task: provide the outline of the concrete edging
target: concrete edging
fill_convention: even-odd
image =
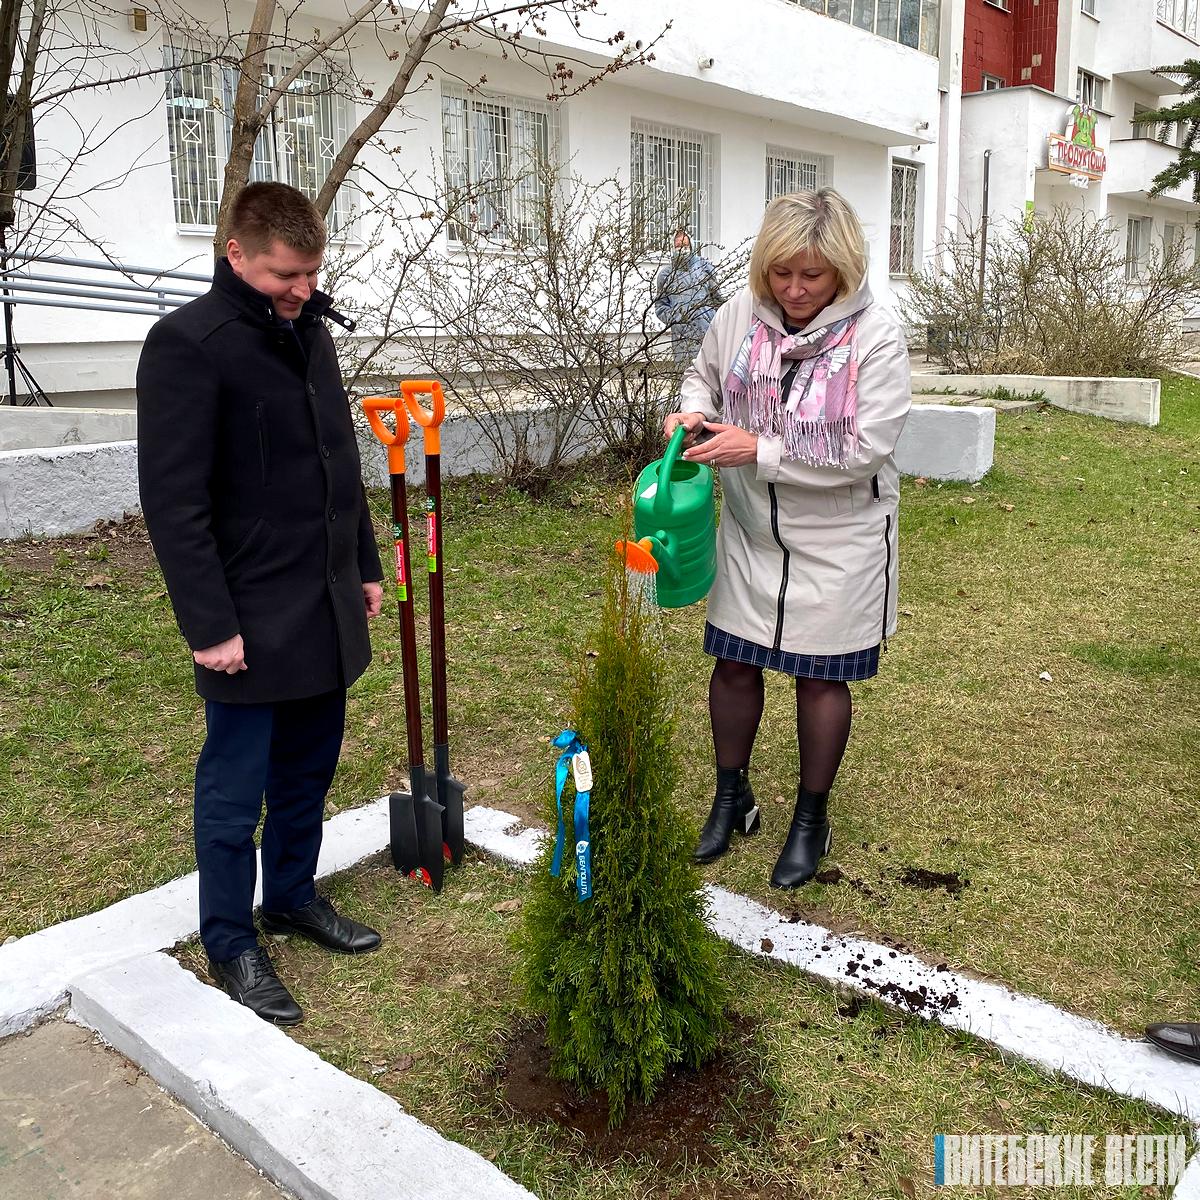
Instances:
[[[137,1064],[259,1169],[304,1200],[534,1200],[534,1196],[473,1150],[445,1138],[404,1111],[397,1102],[378,1089],[343,1072],[197,978],[164,953],[132,959],[76,980],[72,986],[72,1018],[91,1028]]]
[[[196,931],[194,874],[86,917],[35,934],[0,949],[0,1033],[16,1032],[61,1003],[67,989],[76,997],[76,1018],[101,1031],[222,1134],[244,1155],[309,1200],[355,1200],[376,1195],[362,1190],[346,1194],[325,1190],[324,1175],[307,1176],[311,1136],[294,1142],[287,1126],[263,1132],[257,1122],[260,1103],[282,1105],[282,1095],[270,1092],[265,1101],[246,1082],[246,1056],[226,1034],[227,1020],[246,1021],[261,1039],[261,1022],[174,964],[144,966],[158,957],[148,944],[170,945]],[[1143,1042],[1122,1037],[1107,1027],[999,985],[934,967],[915,956],[859,938],[844,937],[814,923],[792,920],[747,898],[710,885],[708,923],[714,932],[748,953],[777,961],[842,988],[868,995],[897,1010],[973,1034],[1004,1050],[1085,1084],[1152,1103],[1195,1124],[1200,1121],[1200,1067],[1168,1057]],[[337,816],[328,824],[320,874],[340,869],[388,846],[387,798]],[[469,843],[513,866],[533,864],[547,835],[498,810],[476,805],[465,813]],[[354,1088],[326,1090],[327,1063],[319,1073],[307,1063],[287,1077],[287,1096],[306,1116],[310,1136],[314,1111],[337,1127],[332,1097],[350,1105],[349,1121],[361,1123],[361,1096],[379,1091],[355,1080]],[[1200,1198],[1200,1157],[1175,1188],[1178,1200]],[[160,1006],[147,979],[165,981],[173,1000]],[[205,1007],[205,1019],[180,1021],[185,1002]],[[203,1025],[206,1049],[194,1057],[187,1046]],[[388,1196],[429,1195],[422,1179],[420,1191],[398,1194],[394,1178]],[[225,1096],[237,1098],[235,1116],[228,1113]],[[281,1166],[273,1156],[301,1155]],[[313,1091],[301,1086],[302,1077],[315,1081]]]
[[[0,451],[0,539],[12,539],[32,534],[54,536],[90,529],[98,520],[119,519],[126,513],[140,511],[137,466],[137,446],[135,440],[49,448]]]
[[[914,403],[895,451],[896,462],[902,474],[938,480],[979,482],[991,468],[994,460],[996,412],[993,408]]]
[[[911,381],[914,393],[950,389],[966,395],[978,395],[1004,388],[1011,392],[1025,394],[1042,392],[1051,405],[1068,411],[1125,422],[1153,426],[1159,424],[1161,383],[1159,379],[1069,377],[997,374],[914,374]]]
[[[125,409],[42,407],[0,405],[0,450],[41,448],[135,440],[137,425],[136,412]]]
[[[136,440],[0,450],[0,540],[31,536],[55,536],[86,531],[97,522],[140,511]],[[916,405],[895,451],[902,472],[934,479],[978,481],[991,466],[994,440],[994,412],[943,405]],[[489,435],[469,413],[450,413],[442,428],[442,466],[445,477],[494,472],[501,458]],[[507,442],[519,436],[534,459],[545,452],[551,438],[550,421],[544,413],[531,409],[514,416],[514,428],[502,434]],[[385,451],[367,430],[357,430],[364,479],[370,486],[387,486]],[[410,486],[424,483],[424,458],[420,438],[413,436],[409,441],[406,473]],[[583,456],[593,444],[584,432],[570,457]]]
[[[198,878],[195,872],[97,911],[47,928],[0,947],[0,1037],[20,1032],[65,1003],[73,979],[127,960],[170,947],[198,933]],[[389,845],[387,798],[337,815],[326,823],[317,872],[319,878],[344,869]],[[255,901],[261,900],[261,869]]]

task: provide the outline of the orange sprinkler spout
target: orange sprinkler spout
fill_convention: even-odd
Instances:
[[[652,542],[648,537],[635,542],[631,540],[620,540],[616,542],[616,551],[623,559],[628,569],[641,574],[654,574],[658,572],[659,565],[652,553]]]

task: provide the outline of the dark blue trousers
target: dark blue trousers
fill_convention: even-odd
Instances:
[[[262,833],[263,907],[268,911],[285,911],[305,906],[315,896],[314,879],[322,835],[324,800],[336,768],[344,731],[346,692],[340,689],[310,698],[267,704],[233,704],[206,701],[207,737],[197,763],[194,812],[195,845],[199,874],[201,940],[214,963],[231,960],[258,944],[252,915],[256,873],[254,835],[266,800],[266,817]]]

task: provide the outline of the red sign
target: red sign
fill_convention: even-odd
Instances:
[[[1050,170],[1070,174],[1084,175],[1091,179],[1100,179],[1106,171],[1107,163],[1105,151],[1097,147],[1077,144],[1062,135],[1050,134],[1048,141],[1048,166]]]

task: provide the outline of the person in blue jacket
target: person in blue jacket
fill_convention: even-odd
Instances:
[[[693,251],[689,234],[682,228],[675,233],[673,258],[657,272],[654,303],[656,315],[672,332],[672,357],[676,363],[688,363],[694,358],[716,310],[723,302],[717,286],[715,269],[708,260]]]

